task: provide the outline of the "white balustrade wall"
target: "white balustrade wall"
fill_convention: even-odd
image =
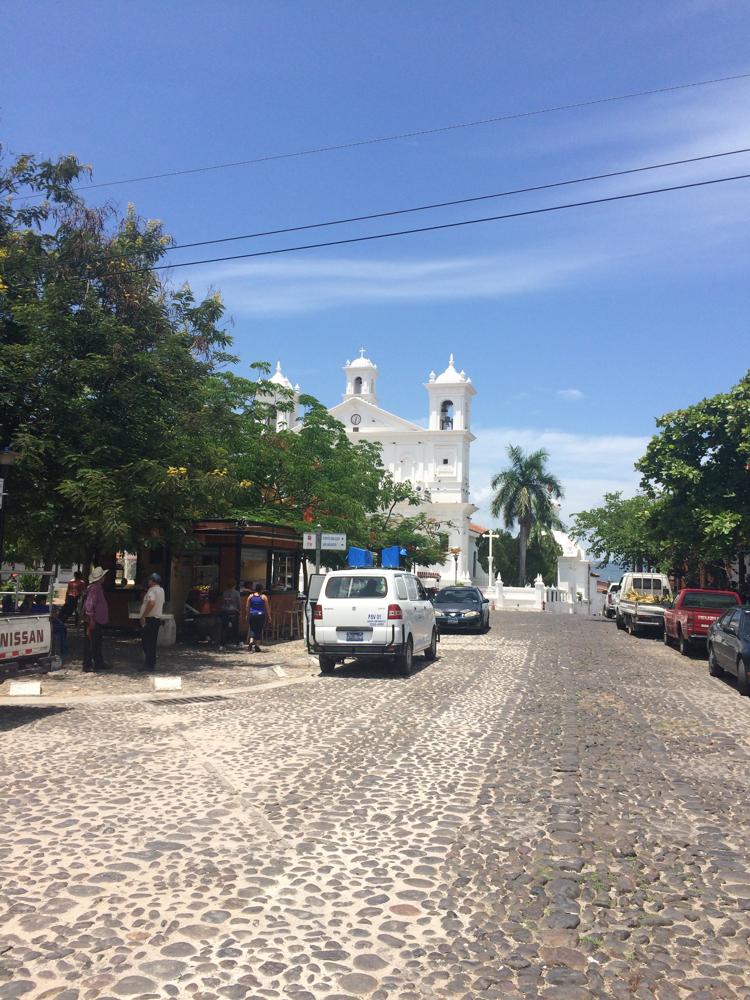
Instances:
[[[539,612],[545,611],[556,614],[568,614],[589,615],[593,612],[588,601],[578,599],[567,586],[557,587],[546,586],[539,575],[533,586],[521,587],[507,587],[498,574],[494,587],[484,587],[484,593],[494,605],[495,609],[504,609],[525,610]]]

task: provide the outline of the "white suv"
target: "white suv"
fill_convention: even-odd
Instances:
[[[347,658],[386,657],[393,658],[402,673],[407,676],[411,673],[414,653],[423,652],[426,660],[436,659],[439,638],[432,605],[421,583],[413,574],[400,570],[367,568],[334,571],[327,575],[313,609],[308,640],[309,652],[318,654],[321,673],[332,673],[337,663]]]

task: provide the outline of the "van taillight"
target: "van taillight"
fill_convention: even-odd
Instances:
[[[314,606],[313,616],[314,620],[322,620],[323,616],[323,611],[322,606],[317,602]]]
[[[403,618],[402,610],[399,604],[390,604],[388,607],[388,612],[387,616],[388,620],[402,620]]]

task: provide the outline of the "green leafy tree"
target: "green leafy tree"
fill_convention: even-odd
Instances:
[[[609,563],[615,563],[627,568],[642,569],[651,566],[660,566],[664,555],[660,534],[653,521],[654,501],[643,494],[624,499],[621,491],[605,494],[601,506],[573,514],[569,532],[571,537],[584,543],[587,549],[603,566]]]
[[[727,572],[734,555],[750,546],[750,375],[750,371],[729,392],[716,395],[684,409],[668,413],[657,420],[659,431],[652,439],[636,467],[642,474],[642,486],[647,496],[654,501],[653,523],[661,535],[672,562],[687,566],[693,563],[722,565]]]
[[[531,579],[540,574],[545,582],[551,585],[557,581],[557,560],[562,550],[551,533],[544,533],[530,539],[527,550],[527,574]],[[518,568],[519,564],[519,538],[506,531],[498,531],[493,539],[492,553],[493,559],[493,574],[499,573],[504,583],[509,586],[519,586]],[[489,573],[489,540],[486,534],[479,539],[477,549],[479,562],[485,571]]]
[[[226,352],[231,340],[221,326],[223,306],[217,294],[197,302],[187,286],[172,291],[149,269],[161,259],[170,241],[158,222],[142,222],[132,210],[119,220],[112,211],[87,208],[72,189],[86,169],[70,156],[53,163],[22,156],[0,172],[0,447],[11,447],[22,455],[14,470],[8,534],[18,558],[37,559],[73,558],[182,537],[195,514],[220,503],[226,491],[223,459],[238,415],[223,404],[235,389],[222,370],[234,358]],[[182,469],[189,469],[190,489],[181,485]],[[26,194],[43,195],[42,201],[23,201]]]
[[[519,446],[509,445],[507,451],[511,466],[492,477],[491,486],[495,493],[491,503],[491,514],[497,518],[501,517],[507,529],[517,522],[519,530],[518,576],[521,586],[527,581],[527,548],[530,537],[538,538],[555,528],[563,528],[554,501],[562,497],[562,487],[558,479],[548,471],[546,465],[549,455],[543,448],[526,455]]]
[[[413,566],[427,566],[441,563],[445,560],[447,552],[447,537],[444,525],[418,509],[425,499],[409,482],[397,482],[390,473],[383,472],[380,477],[378,494],[375,508],[367,517],[367,540],[369,549],[381,549],[395,545],[399,545],[407,550],[409,564]]]

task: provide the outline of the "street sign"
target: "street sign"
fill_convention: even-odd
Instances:
[[[334,533],[320,532],[320,548],[324,551],[346,551],[347,537],[345,533]],[[313,550],[317,548],[316,539],[316,532],[303,532],[303,549],[308,550]]]

